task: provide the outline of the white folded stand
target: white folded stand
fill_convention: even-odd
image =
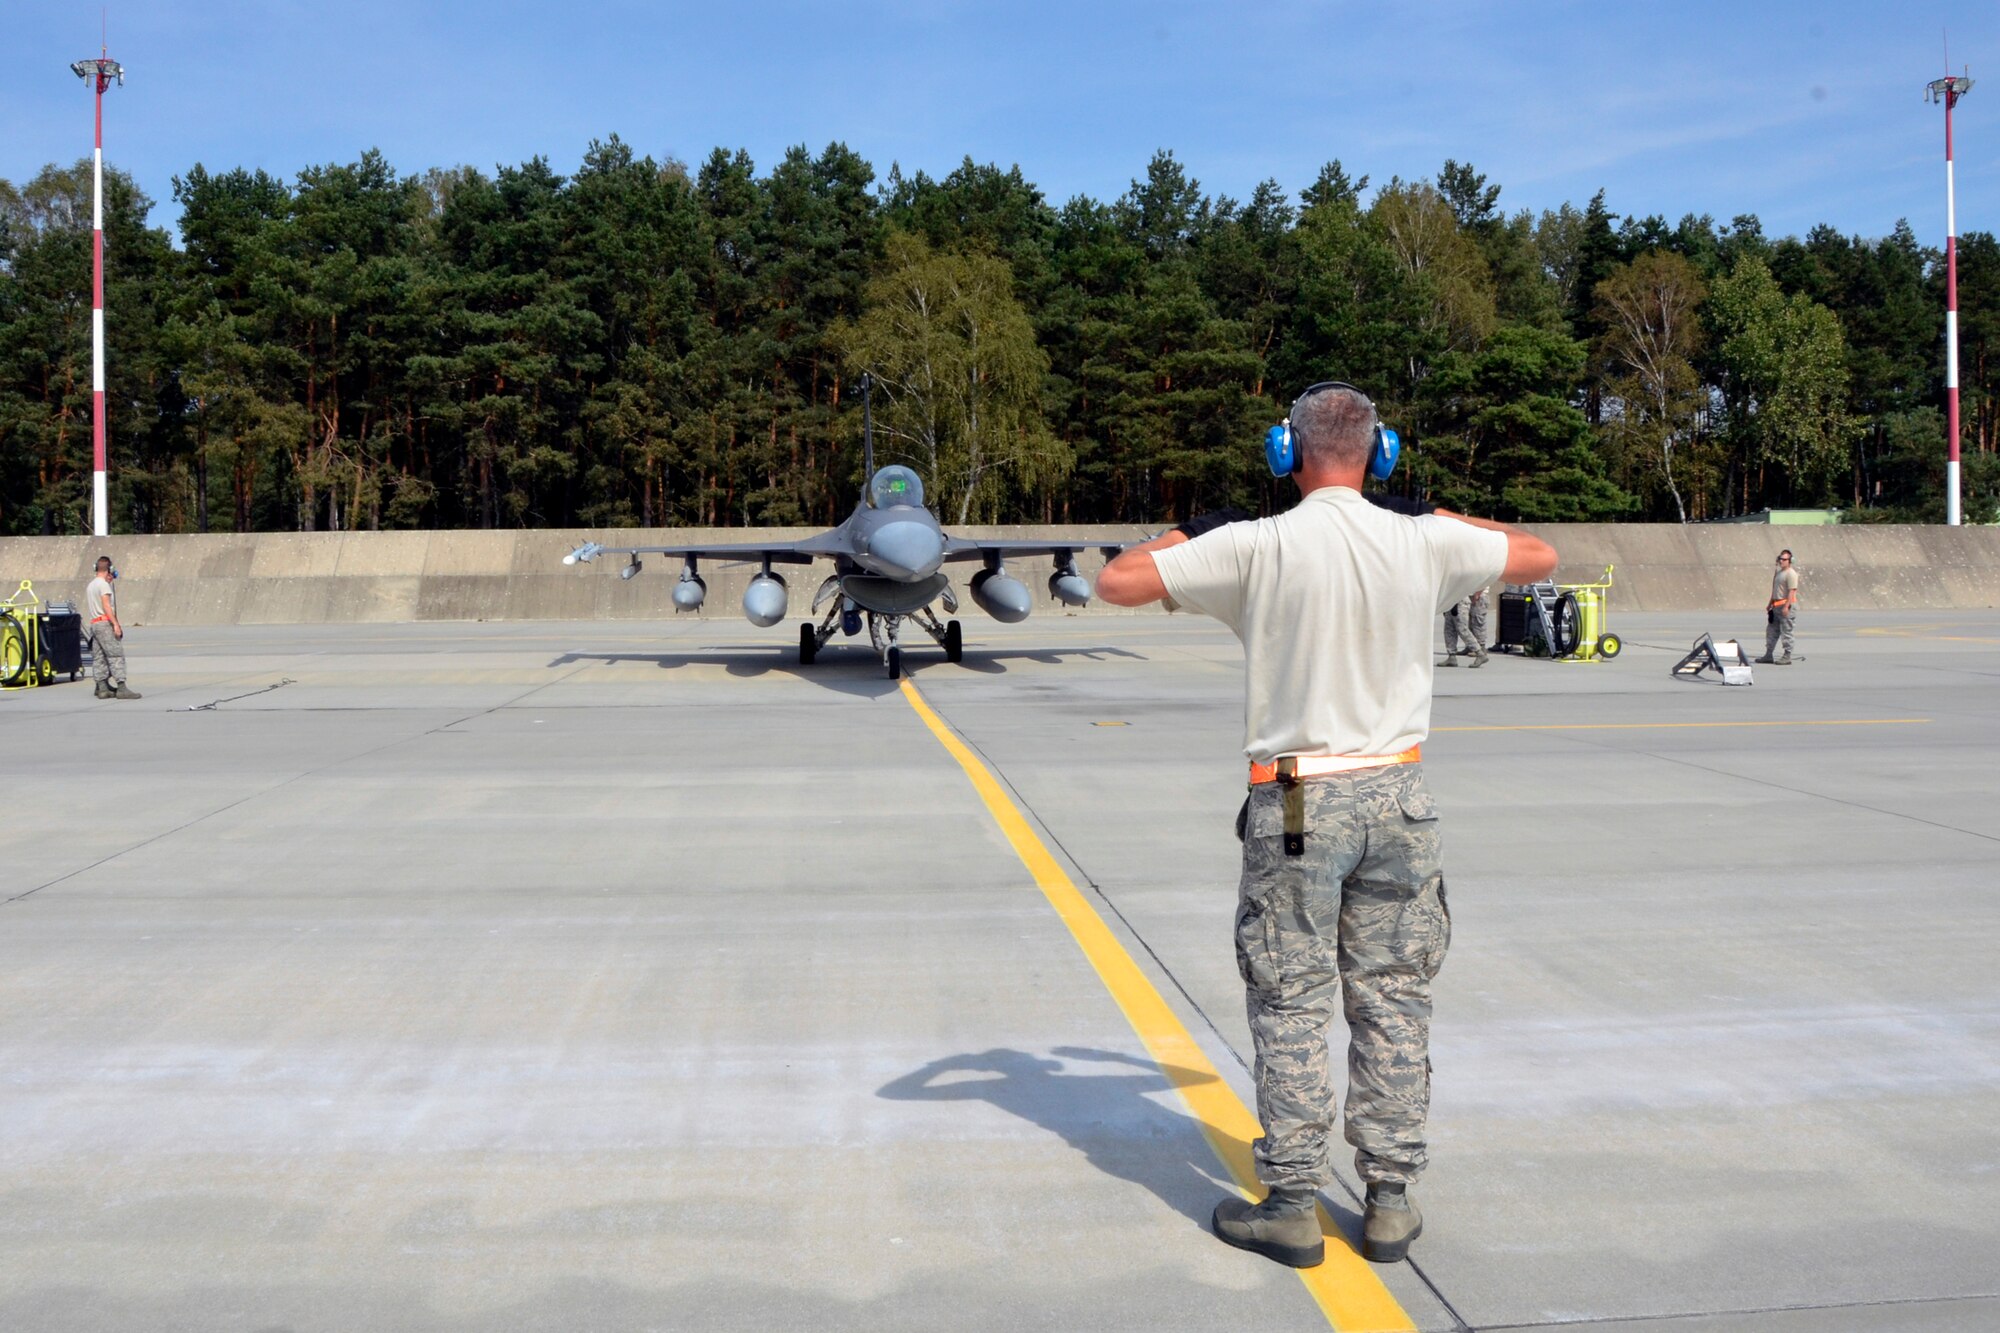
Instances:
[[[1724,685],[1750,685],[1754,684],[1751,663],[1740,644],[1734,640],[1726,640],[1718,644],[1705,632],[1694,644],[1691,651],[1673,666],[1673,674],[1679,677],[1698,678],[1704,670],[1715,670]]]

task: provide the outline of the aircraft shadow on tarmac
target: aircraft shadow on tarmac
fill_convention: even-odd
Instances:
[[[1006,1047],[942,1058],[884,1085],[876,1095],[893,1101],[984,1101],[1060,1136],[1100,1171],[1141,1185],[1206,1231],[1221,1189],[1228,1189],[1227,1174],[1193,1120],[1160,1104],[1151,1096],[1173,1087],[1162,1068],[1150,1060],[1103,1050],[1058,1046],[1050,1060]],[[1359,1219],[1323,1195],[1335,1223],[1356,1235]],[[1111,1075],[1066,1072],[1085,1062],[1137,1071]],[[1212,1082],[1215,1076],[1174,1068],[1175,1079],[1184,1084]],[[1237,1148],[1247,1157],[1249,1148],[1237,1140]]]
[[[733,677],[754,678],[774,673],[809,681],[836,692],[873,697],[896,691],[897,683],[884,677],[879,659],[865,647],[844,651],[830,646],[812,667],[799,664],[796,647],[774,648],[759,645],[674,652],[593,651],[575,650],[561,654],[548,663],[551,669],[582,663],[651,663],[666,671],[692,666],[721,666]],[[967,646],[960,664],[947,663],[939,653],[928,657],[919,650],[904,658],[904,675],[918,678],[930,671],[966,671],[988,675],[1006,675],[1009,660],[1057,666],[1066,659],[1098,661],[1116,658],[1143,660],[1142,655],[1122,648],[1098,647],[983,649]]]

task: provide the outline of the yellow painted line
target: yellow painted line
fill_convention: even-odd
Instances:
[[[1256,1117],[1223,1079],[1197,1043],[1066,873],[986,766],[929,706],[919,691],[906,678],[900,688],[913,709],[965,772],[998,826],[1078,944],[1143,1044],[1192,1112],[1213,1149],[1247,1198],[1261,1198],[1249,1146],[1262,1132]],[[1327,1260],[1317,1268],[1295,1270],[1334,1328],[1350,1333],[1414,1331],[1415,1325],[1370,1266],[1347,1242],[1320,1207],[1320,1222],[1327,1239]]]
[[[1883,718],[1879,719],[1774,720],[1743,720],[1643,723],[1549,724],[1432,726],[1430,732],[1490,732],[1603,730],[1812,727],[1926,724],[1933,720],[1928,718]]]
[[[1920,641],[1963,642],[1990,644],[2000,643],[2000,638],[1960,635],[1948,635],[1925,633],[1909,630],[1886,628],[1856,630],[1857,635],[1877,637],[1895,637]]]

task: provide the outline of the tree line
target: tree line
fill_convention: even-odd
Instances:
[[[859,378],[872,375],[879,460],[915,465],[949,522],[1163,522],[1229,503],[1270,511],[1286,497],[1262,466],[1261,435],[1306,384],[1335,377],[1364,386],[1404,435],[1406,465],[1392,484],[1464,510],[1524,521],[1716,519],[1772,507],[1839,506],[1873,521],[1935,521],[1943,517],[1943,262],[1904,225],[1874,241],[1815,227],[1805,238],[1768,239],[1755,216],[1619,217],[1600,193],[1581,208],[1505,212],[1498,184],[1452,160],[1430,179],[1374,185],[1331,161],[1296,198],[1269,180],[1243,200],[1208,194],[1167,151],[1119,199],[1051,203],[1021,172],[967,161],[943,179],[875,170],[846,145],[793,149],[762,175],[745,152],[717,150],[697,168],[637,155],[614,135],[565,177],[545,162],[400,174],[377,152],[280,179],[263,171],[193,168],[173,181],[181,243],[148,221],[153,204],[122,172],[105,172],[109,430],[114,531],[154,532],[559,526],[827,524],[845,514],[861,484]],[[90,530],[90,163],[0,184],[0,533]],[[2000,246],[1974,232],[1959,247],[1967,518],[1995,518]]]

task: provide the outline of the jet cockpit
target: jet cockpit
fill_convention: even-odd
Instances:
[[[901,507],[922,507],[925,503],[921,480],[915,471],[902,465],[888,465],[876,471],[869,485],[868,495],[870,507],[881,509]]]

